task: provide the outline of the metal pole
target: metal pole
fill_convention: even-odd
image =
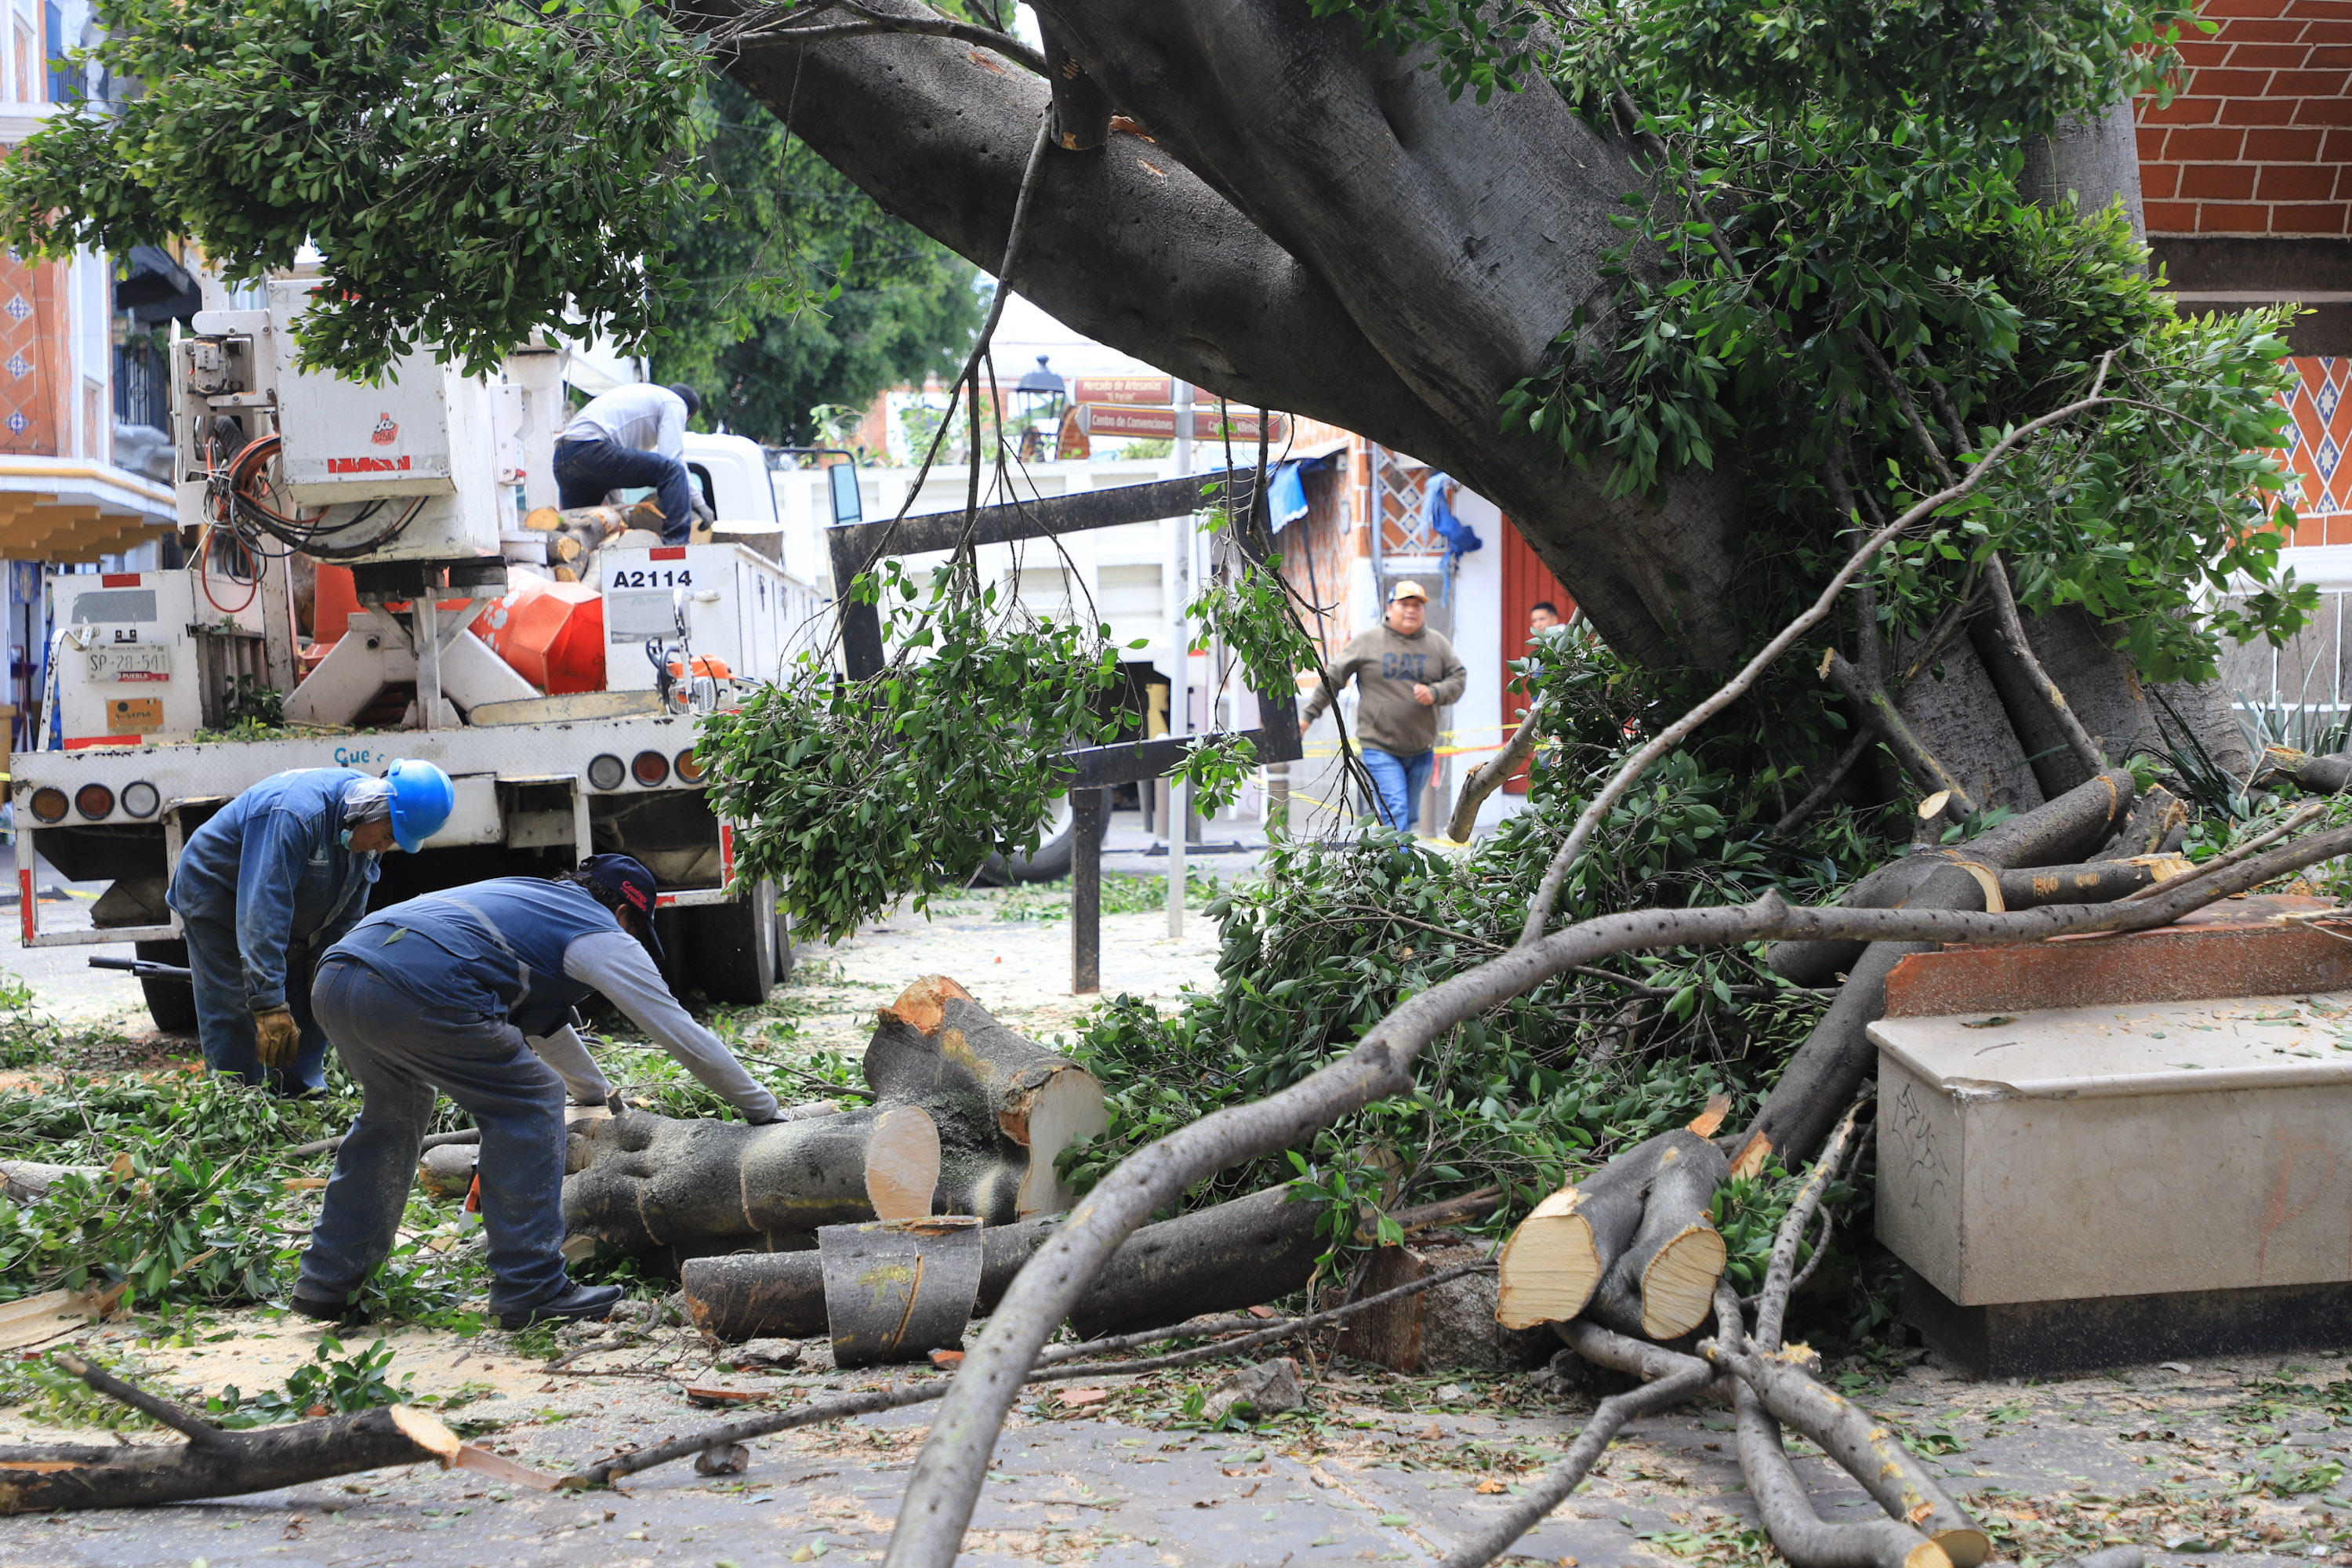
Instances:
[[[1171,736],[1191,735],[1190,683],[1191,637],[1184,609],[1190,595],[1193,550],[1193,521],[1189,509],[1173,521],[1173,591],[1169,607],[1172,662],[1169,721]],[[1186,845],[1192,816],[1191,791],[1181,779],[1171,777],[1169,796],[1167,913],[1170,937],[1182,936],[1186,884]],[[1172,449],[1179,476],[1192,472],[1192,390],[1190,382],[1179,377],[1175,392],[1176,430]]]
[[[1099,992],[1100,842],[1107,793],[1099,789],[1072,790],[1073,834],[1072,884],[1073,995],[1091,994]]]
[[[437,605],[432,596],[433,587],[429,584],[412,604],[412,641],[415,653],[417,700],[421,729],[429,731],[437,727],[437,714],[442,694],[439,663],[440,650],[437,619]]]

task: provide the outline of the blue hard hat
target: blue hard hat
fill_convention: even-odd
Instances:
[[[454,785],[449,776],[436,764],[424,761],[404,759],[394,762],[385,776],[391,787],[390,818],[394,837],[403,851],[414,853],[446,824],[454,808]]]

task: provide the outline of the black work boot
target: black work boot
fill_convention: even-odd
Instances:
[[[510,1331],[521,1330],[535,1323],[604,1319],[623,1298],[624,1290],[618,1286],[590,1286],[572,1282],[554,1298],[527,1310],[500,1314],[500,1328]]]

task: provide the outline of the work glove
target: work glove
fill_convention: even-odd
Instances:
[[[255,1014],[258,1058],[265,1067],[282,1070],[292,1068],[298,1051],[300,1031],[289,1008],[280,1007]]]

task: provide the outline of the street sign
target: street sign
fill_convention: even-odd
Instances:
[[[1173,438],[1180,433],[1180,415],[1173,408],[1083,405],[1074,411],[1077,429],[1087,436]],[[1214,443],[1229,437],[1234,441],[1254,443],[1258,439],[1261,416],[1257,412],[1234,409],[1222,421],[1215,408],[1196,409],[1192,416],[1192,439]],[[1278,444],[1287,439],[1287,416],[1275,414],[1266,438]]]
[[[1177,385],[1175,378],[1164,375],[1133,375],[1081,374],[1071,379],[1070,401],[1074,404],[1139,405],[1169,405],[1174,403]],[[1214,403],[1214,395],[1196,387],[1192,388],[1195,402]]]

